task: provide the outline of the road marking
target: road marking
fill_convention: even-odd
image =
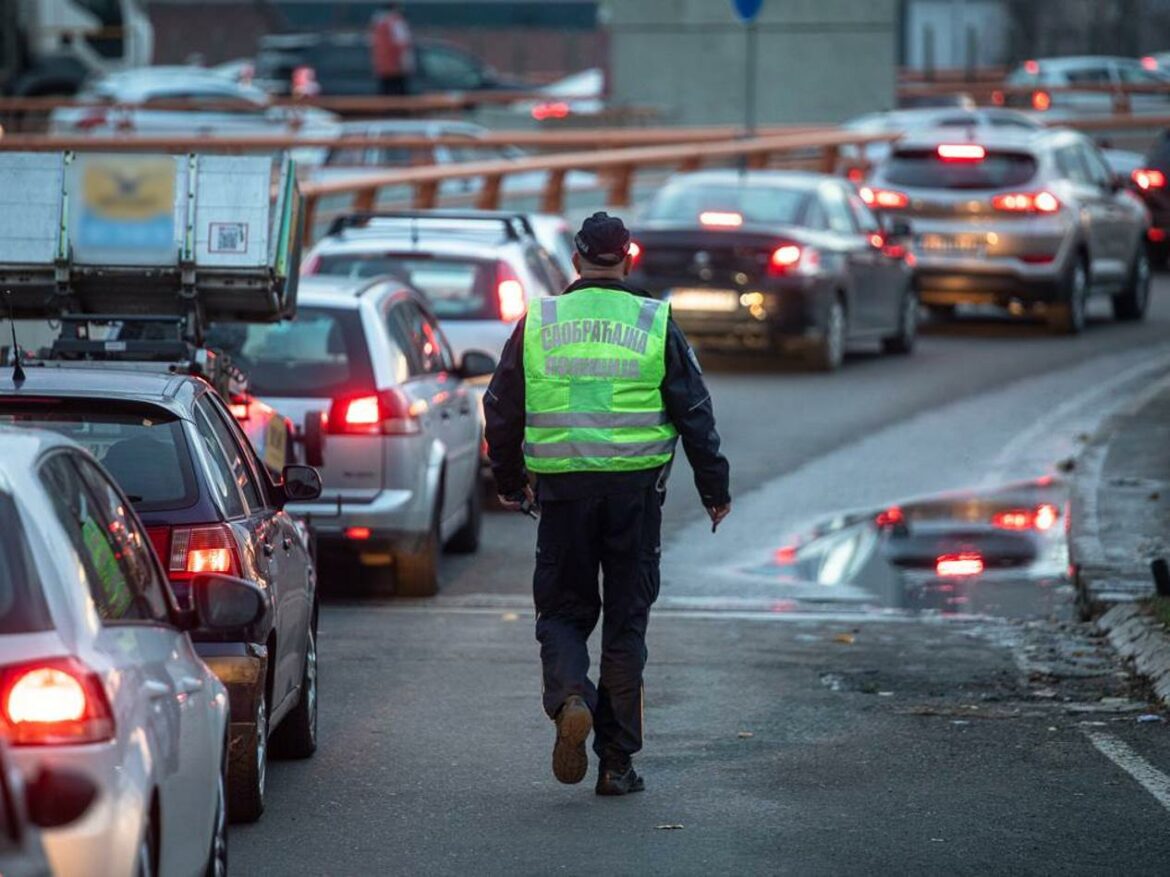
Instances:
[[[1095,748],[1128,774],[1158,801],[1166,810],[1170,812],[1170,776],[1159,770],[1132,749],[1128,744],[1110,734],[1099,732],[1088,732],[1088,736]]]

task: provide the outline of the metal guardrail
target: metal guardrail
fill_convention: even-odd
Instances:
[[[351,179],[303,183],[301,188],[304,198],[306,239],[311,237],[319,202],[326,197],[350,196],[352,211],[372,211],[382,189],[410,187],[413,207],[425,209],[437,206],[440,185],[448,180],[481,179],[474,206],[489,209],[499,208],[504,179],[512,174],[543,172],[546,176],[540,200],[541,212],[562,212],[568,171],[595,171],[604,174],[608,205],[617,206],[630,205],[635,173],[650,168],[695,170],[709,164],[739,160],[748,168],[764,168],[782,157],[801,166],[832,173],[837,168],[840,147],[897,140],[897,134],[862,134],[834,129],[823,129],[726,141],[584,151],[528,157],[524,159],[472,162],[440,166],[403,168]]]

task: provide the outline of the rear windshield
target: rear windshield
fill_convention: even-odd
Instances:
[[[12,497],[5,493],[0,493],[0,635],[32,632],[50,629],[51,624],[48,611],[29,549],[26,535]]]
[[[331,398],[361,388],[374,386],[373,373],[359,312],[352,309],[299,307],[295,320],[273,324],[213,323],[207,335],[208,346],[223,349],[248,376],[250,391],[258,396]]]
[[[471,320],[496,319],[499,315],[498,297],[492,294],[497,270],[495,260],[439,257],[426,255],[389,253],[385,254],[342,254],[321,257],[318,269],[321,274],[361,278],[389,275],[419,290],[428,300],[435,315],[441,320]]]
[[[788,189],[770,185],[758,185],[708,184],[666,187],[654,198],[645,215],[645,219],[685,223],[698,221],[702,212],[739,213],[746,223],[771,224],[797,224],[802,213],[804,205],[809,196],[806,190]]]
[[[914,188],[955,189],[965,190],[998,189],[1020,186],[1029,182],[1037,173],[1037,162],[1034,156],[1026,153],[1000,152],[988,152],[982,161],[958,161],[941,159],[934,149],[898,151],[892,154],[885,168],[884,178],[889,184]]]
[[[172,413],[152,406],[126,405],[112,400],[85,398],[21,398],[0,398],[0,425],[14,425],[52,430],[71,439],[87,449],[101,462],[140,512],[175,510],[192,506],[197,498],[196,483],[181,423]]]

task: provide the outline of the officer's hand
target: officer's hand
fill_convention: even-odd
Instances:
[[[714,527],[716,526],[730,514],[731,506],[730,502],[723,505],[714,507],[709,507],[706,509]]]
[[[503,509],[517,512],[521,511],[522,505],[525,500],[529,505],[535,504],[535,497],[530,485],[525,485],[523,491],[523,501],[515,494],[506,495],[498,494],[498,501]]]

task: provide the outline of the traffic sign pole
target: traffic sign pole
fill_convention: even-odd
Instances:
[[[756,19],[765,0],[732,0],[732,5],[736,14],[745,25],[745,85],[744,90],[745,110],[744,135],[749,138],[755,135],[757,118],[756,109],[758,39]]]

